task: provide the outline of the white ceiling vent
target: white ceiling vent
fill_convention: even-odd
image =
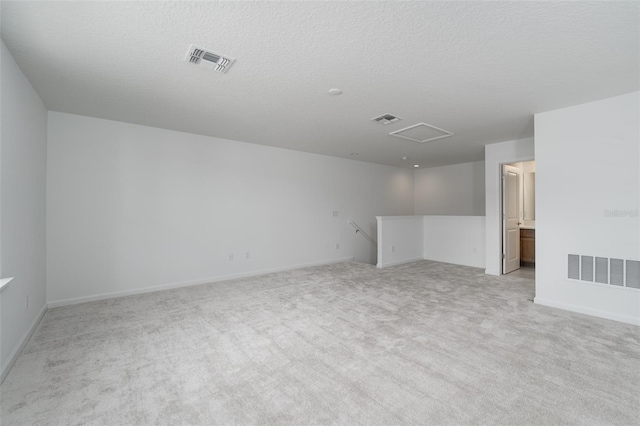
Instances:
[[[400,118],[388,113],[372,118],[371,120],[385,125],[393,123],[398,121],[402,119]]]
[[[389,135],[398,137],[421,143],[428,142],[443,138],[449,137],[455,134],[425,123],[418,123],[418,124],[408,127],[389,133]]]
[[[224,73],[228,70],[235,61],[235,59],[228,57],[191,45],[187,54],[186,61],[208,69],[212,69],[219,72]]]

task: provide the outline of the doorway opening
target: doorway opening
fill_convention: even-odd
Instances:
[[[502,246],[502,268],[501,273],[526,278],[535,278],[535,161],[521,161],[501,165]]]

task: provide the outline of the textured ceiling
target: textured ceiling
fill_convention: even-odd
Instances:
[[[185,2],[21,2],[2,1],[2,37],[48,109],[396,166],[410,167],[415,163],[430,166],[482,160],[485,144],[533,136],[533,114],[639,90],[640,15],[639,2]],[[183,62],[191,43],[238,59],[225,75]],[[389,132],[423,122],[454,132],[455,136],[423,144],[388,136]],[[383,113],[393,113],[404,120],[385,126],[369,120]],[[328,96],[327,89],[342,88],[342,96]]]

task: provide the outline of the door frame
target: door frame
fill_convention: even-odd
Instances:
[[[505,198],[506,173],[507,167],[511,167],[518,170],[517,174],[516,191],[516,199],[518,214],[517,221],[518,227],[521,224],[520,219],[521,215],[520,208],[521,189],[520,187],[522,174],[522,170],[513,165],[513,163],[501,164],[500,195],[500,199],[501,213],[500,211],[501,225],[500,229],[501,235],[501,255],[502,259],[501,266],[501,275],[504,275],[519,269],[520,265],[518,264],[518,268],[506,272],[508,261],[504,256],[508,257],[507,242],[508,238],[506,234],[509,219],[507,216],[507,207]],[[518,263],[520,262],[520,253],[519,229],[518,232],[518,239],[516,242]]]
[[[496,171],[498,179],[498,212],[499,212],[497,220],[498,220],[498,236],[500,241],[499,250],[499,256],[500,260],[499,269],[499,275],[504,275],[503,271],[502,262],[502,253],[503,247],[502,243],[503,239],[502,208],[503,207],[502,190],[502,181],[503,165],[510,165],[519,162],[535,161],[535,156],[524,156],[522,157],[516,157],[512,159],[507,160],[501,159],[499,163]]]

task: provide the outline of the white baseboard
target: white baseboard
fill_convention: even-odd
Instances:
[[[431,256],[429,258],[425,257],[424,260],[427,260],[439,262],[451,264],[455,265],[466,266],[477,268],[485,268],[485,264],[483,263],[472,264],[472,262],[466,262],[454,261],[451,259],[439,258]],[[485,273],[487,273],[486,271],[485,269]]]
[[[226,275],[196,280],[165,284],[161,285],[130,290],[126,290],[67,299],[56,300],[48,302],[48,307],[53,308],[84,303],[115,298],[153,292],[216,282],[262,275],[307,267],[334,264],[353,260],[353,257],[346,257],[337,259],[327,260],[289,266],[261,270],[244,273]]]
[[[393,262],[381,264],[379,262],[376,266],[379,268],[383,268],[400,265],[404,264],[411,263],[422,260],[424,259],[421,257],[417,257],[419,258],[416,258],[404,260]]]
[[[19,343],[12,352],[9,357],[9,360],[3,368],[0,374],[0,385],[6,377],[22,351],[24,347],[38,326],[48,309],[46,304],[45,304],[33,323],[19,342]]]
[[[579,313],[602,318],[635,325],[640,325],[640,318],[636,318],[629,316],[616,314],[609,312],[596,310],[580,306],[568,304],[540,298],[535,296],[534,303],[545,306]]]

